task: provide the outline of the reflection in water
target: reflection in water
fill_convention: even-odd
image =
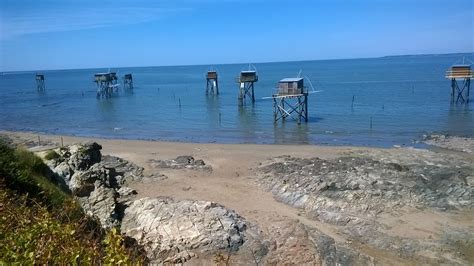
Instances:
[[[309,134],[309,129],[308,124],[304,123],[299,124],[295,123],[282,122],[280,123],[274,124],[274,136],[275,144],[297,143],[298,144],[306,144],[310,143]]]
[[[448,114],[447,119],[446,127],[448,131],[447,133],[455,135],[463,135],[469,132],[474,133],[474,125],[473,121],[474,121],[472,105],[468,104],[459,104],[451,102]]]
[[[238,105],[238,122],[237,126],[241,131],[241,137],[244,143],[254,143],[258,140],[259,136],[258,134],[263,132],[259,132],[258,129],[259,121],[254,104],[249,104],[245,105]]]
[[[221,110],[220,101],[218,96],[214,94],[209,94],[211,95],[206,95],[206,100],[207,112],[209,119],[208,118],[209,125],[213,128],[217,128],[221,127],[222,123],[222,117]]]
[[[114,99],[112,96],[112,98],[97,100],[97,107],[98,109],[96,113],[97,119],[103,126],[109,130],[113,130],[120,127],[117,123],[118,120],[119,122],[119,116],[118,118],[116,107],[114,103]]]

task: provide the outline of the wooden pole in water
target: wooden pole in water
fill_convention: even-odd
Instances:
[[[353,109],[355,97],[355,95],[353,95],[352,99],[352,103],[351,108]]]
[[[373,125],[372,121],[372,117],[370,117],[370,129],[372,129],[372,125]]]

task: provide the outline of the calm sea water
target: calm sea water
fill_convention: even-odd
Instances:
[[[134,85],[133,93],[121,91],[110,99],[97,100],[93,74],[108,69],[93,69],[45,71],[46,89],[45,93],[37,93],[35,85],[35,72],[23,72],[5,73],[0,76],[0,129],[112,138],[165,140],[194,142],[244,143],[311,144],[386,146],[397,145],[411,145],[424,134],[435,133],[469,136],[474,136],[474,91],[471,91],[471,103],[467,105],[450,104],[450,82],[444,78],[445,71],[464,55],[454,55],[408,56],[365,59],[312,61],[256,64],[260,80],[255,85],[257,100],[254,104],[238,105],[238,86],[235,79],[240,71],[248,68],[246,64],[216,65],[219,75],[220,94],[216,96],[205,96],[205,73],[210,66],[141,67],[113,69],[122,77],[125,73],[133,73]],[[321,92],[309,95],[309,122],[299,125],[292,120],[274,125],[272,101],[263,98],[271,95],[281,78],[296,76],[300,69],[312,82],[315,89]],[[464,56],[472,61],[473,53]]]

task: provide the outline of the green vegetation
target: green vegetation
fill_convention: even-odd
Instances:
[[[47,160],[49,160],[58,159],[60,156],[57,152],[53,150],[49,150],[46,154],[44,158]]]
[[[61,190],[48,176],[49,169],[40,158],[25,150],[12,148],[0,141],[0,264],[18,263],[23,264],[142,264],[146,259],[138,246],[126,246],[125,239],[116,228],[108,231],[103,230],[97,222],[84,214],[79,206],[71,196]]]

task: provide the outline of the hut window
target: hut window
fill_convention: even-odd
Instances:
[[[288,88],[291,89],[292,89],[294,84],[291,82],[289,83],[288,84]]]

